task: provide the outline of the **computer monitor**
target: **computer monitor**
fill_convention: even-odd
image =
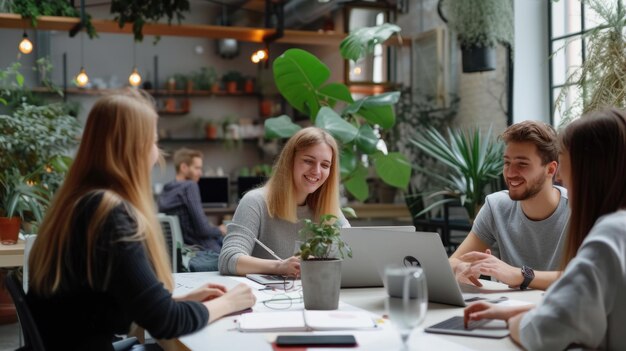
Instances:
[[[199,186],[201,200],[203,207],[228,207],[229,203],[229,177],[201,177],[198,182],[198,188]]]
[[[238,198],[241,199],[245,193],[251,190],[259,187],[264,184],[267,180],[267,178],[263,176],[240,176],[237,181],[238,193]]]

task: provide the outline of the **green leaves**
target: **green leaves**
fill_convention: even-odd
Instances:
[[[491,138],[492,131],[490,127],[486,136],[482,136],[479,129],[467,132],[448,129],[449,141],[434,128],[430,128],[425,130],[417,132],[411,143],[435,159],[447,168],[447,173],[440,174],[415,166],[416,170],[427,175],[439,183],[441,187],[431,194],[439,195],[443,194],[461,199],[471,218],[475,217],[477,207],[484,203],[487,185],[498,178],[502,171],[503,163],[502,157],[503,147],[502,143]],[[428,211],[432,206],[422,211]]]
[[[273,118],[268,118],[265,122],[265,137],[270,139],[275,138],[289,138],[299,130],[302,128],[298,125],[294,124],[291,120],[287,115],[283,115]]]
[[[301,49],[288,49],[273,62],[274,78],[277,88],[286,100],[297,110],[308,115],[313,124],[329,132],[341,145],[340,168],[342,180],[346,189],[362,202],[370,195],[367,180],[368,172],[362,161],[364,155],[375,155],[379,152],[376,147],[379,141],[376,129],[391,129],[395,123],[394,104],[398,102],[400,95],[399,91],[366,97],[355,102],[346,85],[339,83],[326,83],[331,74],[329,68],[313,55]],[[378,156],[374,163],[377,173],[384,182],[403,189],[407,187],[411,170],[404,155],[393,154]],[[265,120],[266,138],[288,138],[301,128],[291,122],[286,115]],[[391,25],[381,29],[361,32],[373,36],[369,40],[384,40],[395,31],[395,26]]]
[[[330,256],[333,254],[339,254],[343,259],[345,256],[352,257],[352,251],[350,247],[344,243],[340,236],[340,232],[341,228],[338,223],[336,215],[326,214],[320,217],[319,223],[315,223],[309,219],[303,219],[304,227],[299,231],[299,235],[304,239],[304,243],[301,245],[299,254],[302,260],[313,259],[320,259],[325,260],[335,258]]]
[[[400,27],[393,24],[386,23],[379,26],[360,28],[350,33],[340,44],[340,51],[343,58],[355,61],[369,53],[373,52],[375,45],[382,43],[388,39],[393,34],[401,31]]]

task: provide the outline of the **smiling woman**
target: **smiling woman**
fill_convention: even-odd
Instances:
[[[294,275],[300,273],[300,259],[292,256],[295,242],[298,237],[298,232],[303,226],[299,219],[317,219],[322,214],[331,214],[337,217],[339,226],[349,226],[339,207],[339,157],[337,143],[329,133],[317,127],[303,128],[292,136],[284,147],[275,165],[273,174],[265,186],[247,193],[242,199],[227,229],[227,234],[221,251],[219,265],[221,273],[243,275],[251,273]],[[277,254],[283,260],[276,260],[260,245],[256,245],[257,240],[263,243]]]

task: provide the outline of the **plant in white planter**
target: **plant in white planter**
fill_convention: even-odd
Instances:
[[[301,275],[305,308],[311,310],[330,310],[337,309],[338,305],[341,279],[341,267],[342,259],[346,257],[352,257],[352,250],[340,237],[340,228],[335,215],[326,214],[321,216],[319,224],[308,219],[304,219],[304,226],[299,232],[305,242],[300,246],[301,268]]]

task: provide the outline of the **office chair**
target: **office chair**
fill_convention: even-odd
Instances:
[[[177,216],[167,215],[160,213],[158,215],[158,219],[161,225],[172,266],[172,270],[175,274],[179,271],[185,271],[183,262],[181,249],[178,245],[183,246],[182,232],[179,221]]]
[[[46,350],[37,325],[32,315],[26,299],[26,295],[22,287],[22,285],[15,271],[10,271],[5,278],[5,285],[14,302],[18,316],[20,326],[24,336],[24,346],[20,347],[17,351],[44,351]],[[134,337],[130,337],[113,343],[112,344],[115,351],[127,351],[144,350],[143,346],[139,346],[138,340]]]

